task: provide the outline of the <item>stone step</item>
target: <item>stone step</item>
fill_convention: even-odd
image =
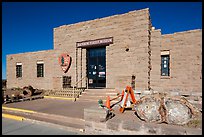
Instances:
[[[111,88],[112,89],[106,89],[108,88],[104,89],[85,89],[84,92],[95,93],[101,92],[105,93],[110,92],[118,92],[116,90]]]
[[[73,94],[50,94],[47,96],[53,96],[66,97],[73,97]],[[75,94],[74,97],[78,98],[80,96],[77,94]]]
[[[88,92],[84,92],[80,95],[84,96],[88,96],[86,95],[91,96],[117,96],[117,93],[112,92],[108,93],[103,93],[99,92],[97,93],[90,92],[92,93]]]
[[[81,95],[78,97],[83,98],[105,98],[106,100],[107,96],[107,95],[102,95],[92,96],[85,96]],[[111,99],[117,97],[117,96],[112,95],[108,95],[110,97]],[[120,98],[120,97],[119,96],[119,98]]]
[[[81,96],[81,94],[83,90],[74,90],[74,93],[73,90],[67,91],[69,90],[61,90],[59,91],[49,91],[45,92],[45,96],[46,95],[50,96],[48,95],[52,96],[57,96],[64,97],[62,96],[67,97],[73,97],[73,93],[75,98],[76,96],[78,98],[80,94]]]
[[[55,92],[51,93],[48,94],[65,94],[69,95],[76,94],[81,94],[79,93],[78,93],[74,92],[76,93],[70,92],[71,93],[65,92]]]
[[[96,99],[98,98],[79,98],[80,101],[92,101],[97,103],[98,104],[99,99],[100,99],[102,98]],[[114,100],[110,102],[112,103],[111,104],[118,102],[120,100]],[[105,98],[102,99],[103,101],[104,106],[106,102],[106,99]]]
[[[112,89],[95,89],[91,90],[93,89],[87,89],[89,90],[84,90],[86,91],[82,92],[82,95],[89,95],[91,96],[94,95],[92,96],[97,95],[106,95],[104,96],[109,95],[117,95],[118,92],[116,90]]]
[[[51,91],[49,92],[45,92],[48,93],[65,93],[69,94],[74,92],[75,93],[82,93],[82,91]]]
[[[117,97],[117,93],[119,93],[114,89],[86,89],[79,97],[80,100],[93,101],[99,102],[98,101],[99,99],[103,99],[101,100],[106,101],[108,95],[111,99]]]
[[[98,102],[99,99],[103,99],[101,100],[106,101],[108,95],[111,99],[117,97],[117,93],[119,93],[114,89],[85,89],[84,93],[83,91],[82,93],[79,97],[80,100],[87,101],[91,101]],[[117,103],[117,100],[115,100],[111,102],[115,102],[116,101]],[[120,99],[119,97],[118,101]]]

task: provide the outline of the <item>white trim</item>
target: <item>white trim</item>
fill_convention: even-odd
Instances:
[[[21,62],[17,62],[16,65],[22,65],[22,63]]]
[[[161,51],[161,55],[169,55],[171,53],[168,51]]]
[[[44,64],[44,61],[37,61],[37,64]]]

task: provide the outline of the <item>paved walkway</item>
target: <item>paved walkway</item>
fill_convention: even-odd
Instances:
[[[74,102],[71,100],[44,98],[45,99],[40,99],[29,101],[20,102],[5,104],[2,105],[2,113],[11,114],[13,114],[17,116],[21,116],[26,118],[31,119],[48,122],[67,127],[69,127],[74,130],[79,131],[84,130],[85,128],[84,113],[84,109],[93,106],[97,106],[98,108],[98,102],[96,101],[86,101],[80,100],[80,99]],[[135,116],[134,112],[130,110],[126,110],[123,114],[119,113],[119,108],[115,107],[114,109],[115,111],[116,117],[110,120],[110,122],[113,121],[111,122],[122,120],[132,120],[136,122],[136,124],[140,120]],[[13,108],[10,111],[9,108]],[[15,111],[15,108],[19,108],[17,109]]]
[[[81,134],[77,132],[73,132],[72,130],[64,128],[62,128],[59,126],[58,126],[48,123],[36,121],[32,121],[28,120],[24,121],[23,122],[10,119],[2,118],[2,135],[81,135]]]
[[[45,99],[40,99],[29,101],[20,102],[5,104],[2,105],[3,111],[1,112],[9,114],[14,114],[18,116],[22,116],[31,119],[39,120],[57,124],[65,126],[67,126],[75,128],[79,130],[84,128],[84,108],[89,107],[92,105],[98,105],[97,102],[83,101],[78,100],[74,102],[71,100],[56,99],[52,99],[44,98]]]
[[[39,99],[30,101],[18,102],[15,103],[3,104],[3,106],[7,107],[23,109],[28,110],[50,114],[52,114],[66,116],[70,117],[83,119],[84,108],[88,107],[92,105],[97,105],[97,102],[83,101],[78,100],[74,102],[71,100],[52,99],[43,98],[45,99]]]

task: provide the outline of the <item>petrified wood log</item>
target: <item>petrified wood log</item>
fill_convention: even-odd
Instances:
[[[164,94],[154,94],[152,95],[147,95],[138,100],[135,106],[136,115],[142,120],[149,122],[163,122],[171,124],[183,125],[186,124],[193,118],[202,113],[184,98],[182,97],[171,96]]]

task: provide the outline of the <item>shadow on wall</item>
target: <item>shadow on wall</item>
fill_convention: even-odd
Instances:
[[[2,88],[6,88],[6,86],[7,80],[6,79],[2,79]]]

